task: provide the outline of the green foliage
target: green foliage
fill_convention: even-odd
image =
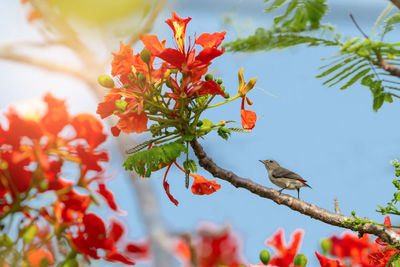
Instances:
[[[249,36],[246,38],[240,38],[232,42],[225,44],[224,46],[228,51],[243,52],[253,52],[262,50],[267,51],[275,49],[281,49],[304,44],[310,46],[335,46],[340,45],[339,39],[340,37],[331,26],[324,26],[317,30],[312,30],[301,32],[294,32],[289,29],[277,27],[274,26],[270,29],[258,28],[253,35]]]
[[[395,25],[400,23],[400,13],[397,13],[393,14],[386,20],[382,26],[383,30],[382,37],[382,40],[386,34],[395,29]]]
[[[195,161],[193,160],[185,160],[187,161],[183,162],[183,166],[185,170],[192,173],[196,173],[197,171],[197,165]]]
[[[337,32],[333,26],[320,24],[322,19],[328,9],[324,0],[273,0],[269,4],[265,12],[270,12],[285,7],[285,12],[281,15],[274,18],[274,22],[269,28],[258,28],[254,34],[242,39],[238,39],[225,45],[227,51],[253,52],[262,50],[267,51],[287,48],[298,45],[317,46],[336,46],[340,48],[338,52],[333,58],[331,63],[322,67],[323,72],[315,77],[326,79],[323,83],[330,87],[342,82],[340,89],[345,89],[359,82],[370,89],[373,97],[373,110],[378,111],[385,102],[392,103],[393,97],[400,98],[394,91],[400,91],[400,84],[398,77],[389,72],[387,66],[396,67],[400,65],[398,58],[400,57],[400,43],[386,43],[382,41],[386,34],[394,30],[396,25],[400,23],[400,12],[389,15],[392,6],[388,6],[379,16],[371,34],[381,25],[380,41],[372,40],[372,36],[368,38],[345,38]]]
[[[391,214],[396,215],[400,215],[400,211],[396,205],[400,200],[400,180],[396,179],[395,178],[392,182],[396,190],[391,201],[392,202],[387,203],[386,207],[384,207],[377,205],[379,209],[376,211],[382,213],[382,215]],[[395,159],[391,161],[392,166],[395,168],[395,176],[398,177],[400,176],[400,165],[399,160]]]
[[[218,135],[223,138],[223,139],[228,140],[229,136],[231,135],[231,131],[227,128],[223,127],[219,127],[218,130]]]
[[[135,170],[138,174],[146,177],[150,177],[152,171],[154,171],[166,166],[167,165],[176,160],[176,158],[180,156],[182,152],[187,153],[187,148],[183,143],[177,142],[173,142],[165,144],[144,151],[138,152],[129,156],[125,161],[123,165],[126,170]]]
[[[326,13],[328,9],[327,5],[325,0],[291,0],[288,4],[285,12],[281,15],[274,18],[274,24],[286,28],[291,29],[291,31],[296,32],[304,31],[306,29],[318,29],[322,18]],[[270,6],[265,9],[266,12],[270,12],[282,6],[288,0],[275,0]],[[268,0],[264,2],[269,2]]]

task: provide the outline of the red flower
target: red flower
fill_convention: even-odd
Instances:
[[[80,230],[77,235],[71,239],[72,242],[77,249],[84,254],[85,259],[90,263],[90,258],[98,259],[102,258],[98,255],[98,250],[101,249],[105,251],[104,259],[111,262],[118,261],[130,265],[134,265],[134,263],[128,256],[118,252],[116,244],[122,236],[124,231],[122,225],[115,221],[111,223],[111,227],[109,231],[106,231],[105,223],[96,215],[92,213],[88,213],[83,218],[83,223],[80,227]]]
[[[54,97],[49,93],[47,93],[44,98],[44,100],[47,104],[48,109],[46,113],[42,119],[41,118],[41,123],[46,131],[50,132],[51,134],[56,135],[69,123],[69,115],[64,100],[60,100]]]
[[[230,229],[226,228],[219,230],[214,227],[206,226],[208,227],[202,227],[191,240],[191,245],[195,250],[196,261],[199,267],[208,267],[223,266],[236,267],[243,266],[242,256],[240,254],[240,247],[238,238],[234,235]],[[193,266],[190,264],[192,256],[191,248],[189,246],[186,239],[181,238],[175,246],[175,250],[185,263],[185,266]]]
[[[32,162],[27,158],[21,158],[21,153],[16,151],[10,152],[5,152],[0,154],[0,158],[6,165],[6,169],[0,168],[0,179],[2,180],[0,184],[0,189],[10,192],[13,197],[16,197],[20,193],[27,191],[32,181],[32,172],[25,169]]]
[[[290,245],[288,246],[285,245],[284,236],[284,232],[281,228],[272,238],[267,241],[267,244],[271,246],[276,250],[277,254],[270,260],[269,264],[278,266],[283,267],[289,267],[293,263],[295,255],[297,254],[301,241],[303,234],[304,234],[302,230],[297,230],[292,234],[291,239]]]
[[[342,267],[343,265],[337,260],[333,260],[321,255],[317,252],[315,252],[316,255],[318,259],[321,266],[322,267]]]
[[[241,120],[243,129],[247,129],[252,130],[255,126],[257,118],[256,113],[250,110],[245,110],[244,103],[245,105],[245,100],[248,100],[247,96],[242,98],[241,111]]]
[[[218,184],[217,184],[215,180],[208,180],[201,176],[196,174],[190,174],[194,179],[194,181],[191,188],[192,193],[198,195],[204,195],[204,194],[208,195],[213,193],[221,188],[222,187]]]
[[[122,83],[129,83],[130,81],[129,77],[127,76],[132,72],[132,68],[135,59],[133,55],[133,51],[131,47],[129,45],[125,46],[121,41],[120,43],[120,51],[117,53],[112,53],[114,57],[112,63],[112,67],[111,74],[114,76],[118,76]]]
[[[105,141],[107,136],[102,132],[103,126],[100,121],[99,121],[93,116],[89,114],[79,114],[73,118],[71,123],[74,128],[76,132],[76,139],[80,138],[85,139],[92,150]]]
[[[124,212],[120,211],[114,199],[114,195],[111,191],[107,189],[104,183],[99,183],[97,192],[104,197],[107,202],[108,206],[113,210],[122,214],[124,214]]]

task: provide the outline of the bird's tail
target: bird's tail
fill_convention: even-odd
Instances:
[[[298,180],[304,184],[304,186],[311,188],[313,188],[307,184],[305,180]]]

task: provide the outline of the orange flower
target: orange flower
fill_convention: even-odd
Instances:
[[[165,21],[171,28],[172,29],[174,33],[175,39],[181,52],[185,52],[184,44],[186,29],[186,27],[191,18],[189,17],[185,19],[180,18],[173,10],[172,14],[172,18]]]
[[[134,63],[134,59],[133,52],[132,48],[128,45],[125,46],[121,41],[120,44],[120,51],[117,53],[112,53],[114,57],[112,63],[112,69],[111,74],[114,76],[120,75],[119,78],[123,84],[131,82],[130,81],[128,75],[128,74],[132,73],[132,67]]]
[[[40,249],[32,250],[28,251],[26,255],[27,261],[29,262],[30,266],[42,266],[41,263],[41,262],[45,260],[51,265],[55,263],[54,260],[53,255],[47,250],[42,248],[38,248]]]
[[[253,78],[249,81],[247,83],[244,81],[243,72],[243,68],[241,68],[238,73],[239,86],[238,90],[238,94],[242,97],[241,110],[241,115],[242,127],[245,129],[251,129],[249,130],[254,129],[257,118],[256,113],[250,110],[245,110],[245,101],[248,106],[252,105],[252,103],[246,95],[250,90],[254,88],[257,78]]]
[[[196,174],[190,174],[194,179],[194,181],[191,188],[192,193],[198,195],[204,195],[204,194],[208,195],[213,193],[221,188],[222,187],[218,184],[217,184],[215,180],[208,180],[201,176]]]
[[[143,113],[140,114],[136,113],[131,113],[125,116],[120,116],[120,119],[117,124],[116,127],[120,130],[126,133],[141,133],[147,130],[147,125],[148,119],[147,114],[143,112]]]
[[[256,113],[250,110],[245,110],[244,103],[245,105],[245,100],[249,100],[248,99],[247,97],[243,97],[241,105],[241,120],[243,129],[248,129],[250,130],[254,128],[256,123],[257,117]]]

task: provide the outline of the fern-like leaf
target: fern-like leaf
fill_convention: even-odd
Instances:
[[[284,27],[289,29],[293,32],[298,32],[303,31],[307,29],[318,29],[322,18],[328,10],[325,0],[291,0],[287,6],[284,14],[274,18],[274,25]],[[275,10],[284,5],[288,0],[276,0],[264,10],[267,12],[270,12]]]
[[[154,147],[148,150],[142,151],[129,156],[125,161],[123,165],[126,170],[135,170],[138,174],[146,177],[150,177],[152,171],[155,171],[162,168],[166,166],[170,163],[176,160],[180,155],[183,152],[187,153],[187,148],[183,143],[177,142],[171,142],[173,143],[164,144],[157,147]]]
[[[384,22],[383,26],[382,40],[384,36],[391,31],[392,31],[396,28],[393,26],[400,23],[400,13],[396,13],[392,15]]]

